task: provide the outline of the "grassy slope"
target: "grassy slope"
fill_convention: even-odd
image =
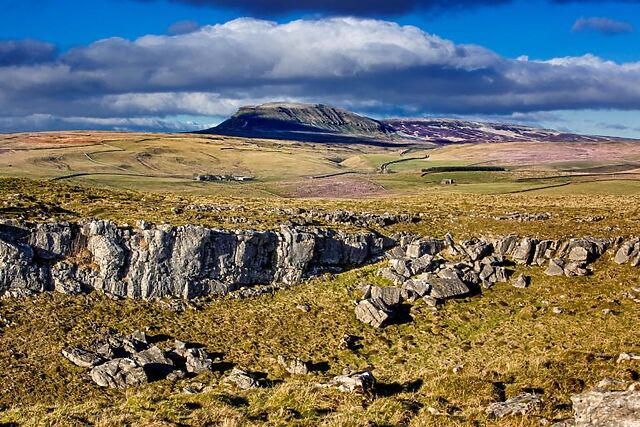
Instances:
[[[1,421],[36,425],[96,424],[101,425],[206,425],[215,421],[231,425],[259,424],[338,425],[364,425],[369,421],[379,425],[538,425],[536,416],[495,422],[484,419],[483,408],[497,397],[496,383],[504,382],[509,396],[526,387],[544,388],[546,404],[539,414],[550,418],[566,416],[569,395],[592,385],[605,375],[630,378],[638,374],[613,360],[621,351],[640,351],[634,332],[638,319],[637,304],[620,295],[637,283],[637,270],[613,265],[606,257],[597,264],[594,277],[578,279],[547,278],[538,268],[526,269],[534,278],[532,288],[520,291],[502,284],[480,297],[448,303],[436,316],[416,305],[413,322],[376,331],[355,321],[351,302],[362,284],[383,282],[374,276],[375,266],[332,277],[328,276],[280,293],[246,301],[212,301],[203,303],[203,311],[175,314],[145,302],[115,302],[95,294],[85,297],[44,295],[32,300],[7,300],[0,302],[0,314],[12,322],[0,335],[0,383],[7,384],[0,393]],[[31,219],[101,217],[123,222],[141,218],[229,226],[224,215],[246,215],[260,228],[274,227],[284,219],[271,213],[265,206],[343,208],[372,211],[408,211],[425,215],[420,224],[395,226],[383,232],[409,230],[437,236],[451,230],[458,236],[515,232],[541,236],[637,234],[638,204],[637,197],[441,195],[437,194],[397,198],[345,201],[195,197],[157,193],[144,194],[21,180],[0,180],[0,198],[8,203],[2,216],[23,216]],[[115,327],[127,332],[153,325],[156,333],[205,344],[210,351],[222,353],[225,361],[268,374],[271,379],[285,381],[271,389],[240,392],[221,382],[222,372],[196,378],[213,386],[212,391],[196,397],[179,393],[188,380],[175,384],[164,382],[125,392],[98,389],[84,379],[82,370],[69,365],[58,353],[64,345],[82,343],[94,336],[92,324]],[[371,366],[382,384],[376,399],[368,400],[312,386],[340,372],[343,367],[362,368]],[[281,353],[330,364],[330,371],[307,378],[289,378],[273,360]],[[245,207],[245,212],[197,217],[190,213],[173,215],[172,206],[193,202]],[[542,222],[495,221],[494,216],[516,210],[524,212],[553,212],[553,219]],[[344,332],[364,336],[364,348],[356,354],[337,350],[337,343]],[[298,303],[310,303],[313,311],[307,315],[294,308]],[[604,214],[605,221],[584,224],[582,218]],[[557,316],[550,312],[552,306],[563,306],[567,312]],[[457,363],[466,365],[460,375],[450,372]],[[615,316],[602,315],[603,308],[615,309]],[[447,415],[431,415],[429,406]],[[56,208],[69,211],[52,215]]]
[[[620,351],[640,351],[635,331],[640,318],[637,304],[621,295],[637,284],[637,269],[613,265],[608,255],[596,264],[594,277],[574,279],[547,278],[539,268],[524,269],[534,278],[531,288],[519,291],[504,283],[478,297],[448,303],[435,316],[417,303],[413,322],[377,331],[355,321],[352,303],[361,284],[384,283],[374,275],[377,266],[320,278],[277,294],[244,301],[203,301],[201,311],[176,314],[146,302],[115,302],[96,294],[83,297],[43,295],[31,300],[0,300],[0,315],[12,321],[0,334],[0,422],[28,425],[319,425],[441,425],[539,426],[538,416],[557,418],[568,416],[569,395],[591,387],[604,376],[637,379],[639,366],[614,363]],[[101,141],[125,150],[96,154],[92,159],[137,171],[148,169],[134,155],[151,152],[143,161],[164,173],[214,172],[213,165],[223,165],[231,173],[255,173],[260,180],[252,184],[196,183],[187,179],[96,176],[61,182],[0,178],[0,216],[38,221],[101,218],[130,223],[140,219],[177,224],[193,223],[226,228],[275,228],[287,218],[269,208],[291,207],[422,214],[421,223],[391,226],[381,232],[409,231],[438,236],[450,231],[458,237],[513,233],[542,237],[638,235],[640,215],[638,185],[633,181],[578,182],[587,179],[516,180],[557,173],[545,165],[526,168],[536,172],[435,174],[421,179],[417,173],[427,162],[414,161],[392,165],[393,174],[365,176],[389,190],[383,197],[355,199],[294,199],[278,196],[282,182],[303,182],[300,177],[344,170],[372,173],[380,163],[404,157],[399,153],[363,153],[359,147],[330,147],[234,140],[192,140],[184,136],[142,135],[102,134],[59,135],[53,143],[65,145],[63,159],[51,159],[53,149],[7,155],[1,151],[22,136],[0,142],[0,174],[48,177],[63,174],[64,162],[74,170],[113,170],[112,166],[86,164],[85,150],[110,150]],[[195,396],[179,393],[188,380],[176,383],[162,382],[124,392],[96,388],[59,354],[62,346],[81,343],[96,336],[92,324],[115,327],[127,332],[153,325],[153,332],[203,344],[237,366],[266,373],[279,384],[269,389],[241,392],[221,382],[223,371],[195,378],[213,386],[210,392]],[[544,389],[544,409],[530,417],[491,421],[482,414],[485,406],[499,397],[498,383],[505,383],[507,397],[527,387]],[[372,368],[382,384],[376,397],[368,400],[313,386],[346,368]],[[303,378],[290,378],[274,361],[279,353],[328,363],[330,371]],[[466,159],[457,148],[445,148],[441,159],[434,151],[429,165],[469,164],[486,155],[485,147],[474,147]],[[548,221],[520,222],[493,218],[514,211],[553,214]],[[363,349],[355,354],[337,349],[337,343],[344,332],[363,336]],[[172,213],[172,209],[192,204],[226,206],[230,211]],[[493,194],[541,187],[572,181],[569,186],[517,194]],[[22,145],[52,144],[52,139],[36,135]],[[298,303],[309,303],[313,310],[306,315],[295,308]],[[455,178],[456,186],[440,186],[442,178]],[[68,149],[70,144],[81,145],[90,141],[99,146]],[[553,306],[565,307],[561,316],[550,312]],[[453,365],[465,364],[460,374],[452,374]],[[615,315],[603,315],[603,308],[614,309]],[[24,162],[9,168],[7,159]],[[599,222],[584,221],[595,216],[605,217]],[[33,156],[47,159],[45,163],[36,163]],[[432,415],[430,406],[444,415]],[[238,216],[248,222],[236,224]],[[350,227],[319,223],[323,226]]]
[[[383,194],[420,194],[424,192],[503,193],[547,187],[563,182],[590,180],[590,185],[580,185],[570,191],[592,193],[608,193],[612,185],[593,181],[600,179],[626,179],[624,187],[636,192],[638,175],[630,175],[640,154],[637,144],[622,143],[594,145],[566,144],[487,144],[448,146],[436,149],[386,149],[356,145],[334,145],[247,139],[200,135],[133,134],[100,132],[75,133],[0,135],[0,176],[12,177],[16,176],[51,179],[77,174],[91,174],[68,178],[72,182],[93,186],[151,191],[163,191],[215,196],[240,195],[247,197],[266,197],[298,194],[352,198],[350,186],[369,182],[357,196],[363,197]],[[496,174],[482,172],[436,174],[421,178],[418,173],[425,167],[465,165],[488,164],[511,165],[512,172]],[[193,176],[204,173],[230,174],[255,176],[257,181],[236,186],[193,182]],[[569,174],[569,170],[574,174],[584,171],[614,171],[627,173],[614,176],[578,177],[537,181],[541,176]],[[312,180],[311,176],[350,172],[346,181],[334,186],[330,181],[324,189],[321,180]],[[383,163],[430,155],[428,160],[413,160],[392,164],[389,168],[391,174],[381,175],[376,172]],[[453,187],[439,185],[443,178],[454,178],[458,184]],[[565,190],[547,190],[544,194],[566,194]]]
[[[115,302],[96,295],[81,297],[46,295],[30,300],[3,301],[2,312],[12,323],[0,336],[0,359],[5,366],[0,372],[0,403],[8,408],[0,416],[2,422],[18,421],[27,425],[65,425],[76,424],[121,425],[127,422],[142,425],[205,425],[212,422],[240,425],[256,423],[310,425],[399,425],[471,425],[538,426],[537,416],[558,417],[570,415],[566,408],[570,395],[593,385],[605,375],[630,379],[638,374],[614,362],[621,351],[639,351],[635,330],[638,321],[637,304],[619,295],[635,283],[635,270],[611,266],[607,259],[597,264],[595,277],[571,280],[544,277],[537,268],[527,272],[534,276],[532,288],[520,291],[503,284],[479,297],[448,303],[436,316],[416,304],[413,322],[377,331],[355,321],[351,301],[358,295],[357,286],[378,281],[372,267],[332,277],[321,278],[275,295],[242,301],[215,301],[204,303],[202,311],[176,314],[161,310],[157,305],[140,302]],[[84,370],[73,367],[58,354],[64,345],[81,343],[95,336],[91,324],[115,327],[127,332],[153,325],[155,332],[206,345],[209,351],[221,353],[225,361],[247,369],[268,373],[270,379],[283,382],[270,389],[241,392],[221,381],[222,373],[202,375],[196,379],[214,386],[210,392],[194,397],[179,392],[191,379],[176,383],[162,382],[127,392],[98,389],[83,378]],[[493,422],[484,418],[484,406],[498,398],[498,383],[505,383],[508,397],[527,387],[544,389],[545,407],[533,416]],[[381,384],[377,397],[369,400],[312,386],[340,372],[343,367],[359,368],[372,367]],[[274,361],[280,353],[328,363],[330,371],[303,378],[289,378]],[[363,349],[354,354],[336,349],[343,332],[363,336]],[[313,310],[306,315],[295,308],[296,304],[309,303]],[[560,315],[551,313],[552,306],[562,306],[566,312]],[[454,375],[451,368],[463,363],[463,372]],[[616,315],[603,315],[603,308],[612,308]],[[437,408],[443,415],[432,415],[426,408]]]

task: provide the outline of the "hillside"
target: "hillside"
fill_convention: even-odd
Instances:
[[[391,119],[383,121],[396,132],[402,136],[414,138],[427,142],[440,144],[518,142],[606,142],[619,139],[617,138],[600,136],[584,135],[562,132],[554,130],[512,124],[468,121],[453,119],[425,118],[423,119]]]
[[[239,109],[233,116],[216,127],[202,131],[200,133],[252,138],[261,138],[326,143],[352,143],[381,146],[440,145],[472,143],[531,142],[562,143],[607,142],[620,140],[619,138],[578,134],[508,123],[496,123],[437,118],[397,118],[382,120],[376,120],[341,109],[321,104],[280,103],[275,102],[256,106],[246,106]]]

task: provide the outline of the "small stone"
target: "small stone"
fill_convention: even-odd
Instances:
[[[295,307],[300,311],[305,313],[309,313],[311,311],[311,307],[307,304],[300,304]]]
[[[277,360],[280,365],[289,373],[293,375],[305,375],[310,372],[309,363],[298,358],[290,358],[283,356],[278,356]]]
[[[456,374],[459,373],[463,370],[464,366],[463,364],[461,364],[454,366],[455,367],[451,370]]]
[[[185,378],[186,377],[186,373],[184,371],[180,370],[175,370],[171,372],[166,376],[166,380],[171,381],[177,381]]]
[[[90,377],[98,386],[105,387],[118,388],[123,389],[123,388],[140,386],[148,383],[148,378],[144,368],[131,359],[124,358],[115,359],[93,368],[90,372]]]
[[[345,334],[342,338],[339,345],[339,349],[344,350],[349,350],[354,351],[357,347],[357,342],[359,338],[353,335]]]
[[[553,276],[564,276],[565,274],[564,268],[565,264],[564,260],[558,259],[550,259],[548,267],[546,271],[545,272],[546,275]]]
[[[260,382],[258,378],[254,375],[250,373],[244,371],[238,368],[234,368],[229,376],[226,377],[224,381],[233,383],[239,388],[243,390],[247,390],[260,387]]]
[[[610,389],[608,390],[619,388],[626,388],[627,384],[627,382],[623,380],[618,379],[609,377],[605,377],[598,383],[597,387],[599,388]]]
[[[489,417],[498,418],[502,418],[508,416],[525,415],[542,405],[542,399],[536,395],[529,393],[524,393],[503,402],[496,402],[489,405],[485,412]]]
[[[350,373],[334,377],[330,384],[337,387],[340,391],[347,392],[356,393],[364,395],[372,395],[375,388],[376,380],[372,373],[368,371],[364,371],[362,372]]]
[[[514,280],[512,284],[514,287],[523,289],[528,287],[530,282],[530,277],[521,274]]]
[[[205,349],[201,348],[192,348],[184,350],[184,356],[186,359],[185,366],[186,370],[190,373],[199,374],[205,372],[209,372],[213,370],[213,366],[212,361],[209,357]]]
[[[422,298],[426,306],[427,305],[429,307],[436,307],[438,304],[438,300],[435,298],[431,296],[426,296]]]
[[[427,410],[430,414],[436,416],[441,414],[441,412],[437,409],[433,407],[428,407]]]
[[[608,309],[603,309],[602,312],[605,316],[606,315],[614,314],[613,310],[606,308]]]
[[[557,306],[552,308],[552,312],[555,314],[562,314],[564,311],[565,310],[561,307],[560,307]]]
[[[630,353],[624,352],[619,355],[619,356],[616,363],[620,363],[628,361],[636,360],[640,360],[640,355],[639,355],[635,353]]]
[[[369,299],[359,302],[355,309],[356,318],[362,322],[376,328],[381,328],[387,325],[392,320],[395,315],[393,309],[382,301],[375,299]]]
[[[197,394],[202,393],[205,388],[206,387],[204,383],[198,382],[194,382],[187,385],[183,388],[183,392],[187,394]]]

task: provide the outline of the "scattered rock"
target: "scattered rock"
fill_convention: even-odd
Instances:
[[[439,300],[442,300],[466,296],[471,293],[471,289],[458,277],[452,277],[447,279],[439,278],[438,277],[429,282],[432,286],[431,296]]]
[[[182,391],[186,394],[199,394],[205,391],[206,386],[204,383],[200,382],[192,382],[184,387]]]
[[[507,416],[524,415],[531,412],[540,407],[542,403],[542,399],[534,394],[528,393],[524,393],[503,402],[496,402],[489,405],[485,411],[488,416],[494,418],[502,418]]]
[[[289,373],[293,375],[307,375],[310,371],[310,365],[309,363],[298,358],[290,358],[283,356],[278,356],[277,360],[280,365]]]
[[[67,349],[63,349],[62,352],[63,356],[69,360],[77,366],[85,368],[91,368],[101,364],[105,361],[102,357],[95,353],[90,351],[84,350],[80,348],[69,348]]]
[[[295,307],[300,311],[301,311],[305,313],[309,313],[311,311],[311,307],[307,304],[300,304]]]
[[[561,307],[560,307],[557,306],[552,308],[552,312],[555,314],[560,314],[564,313],[564,309]]]
[[[640,361],[640,355],[633,353],[622,352],[619,356],[616,363],[620,363],[628,361],[636,360]]]
[[[182,355],[186,359],[185,363],[185,367],[186,371],[190,373],[199,374],[204,372],[208,372],[212,371],[213,367],[213,363],[205,349],[201,348],[192,348],[188,349],[185,349]]]
[[[243,390],[247,390],[261,387],[261,383],[259,379],[256,375],[246,372],[238,368],[234,368],[229,376],[225,377],[225,381],[233,383],[239,388]]]
[[[91,368],[90,376],[95,383],[104,387],[123,388],[140,385],[159,380],[166,379],[174,381],[185,377],[187,373],[196,374],[211,371],[213,367],[213,363],[204,348],[189,348],[184,342],[176,340],[172,348],[165,351],[155,345],[151,345],[145,333],[139,331],[127,336],[122,335],[115,331],[109,330],[104,333],[103,337],[85,348],[70,348],[63,351],[64,356],[75,364],[82,367]]]
[[[373,395],[374,390],[375,392],[376,379],[370,371],[363,371],[361,372],[353,372],[355,373],[348,372],[342,375],[337,376],[333,378],[329,385],[337,387],[340,391],[361,394],[367,396]]]
[[[561,259],[554,258],[549,260],[549,264],[547,269],[545,272],[546,275],[553,276],[564,276],[565,274],[564,265],[565,267],[565,262]]]
[[[395,316],[394,309],[382,301],[378,299],[369,298],[359,302],[355,309],[356,318],[362,322],[376,328],[381,328],[389,324]]]
[[[626,391],[622,392],[610,391],[594,390],[589,392],[571,397],[575,414],[575,427],[608,427],[612,426],[629,427],[633,427],[640,426],[640,392],[636,391]]]
[[[358,341],[361,339],[358,337],[353,335],[345,334],[340,341],[339,345],[339,349],[342,350],[352,350],[350,351],[356,350],[358,346]]]
[[[598,383],[597,388],[602,389],[610,390],[617,389],[626,388],[627,385],[626,381],[610,377],[605,377]]]
[[[370,294],[369,298],[383,302],[387,306],[393,307],[399,304],[408,299],[408,295],[406,290],[401,288],[391,287],[370,287]]]
[[[530,277],[521,274],[513,281],[512,285],[517,288],[526,288],[529,286],[530,282]]]
[[[138,364],[133,360],[128,358],[120,358],[111,360],[101,365],[94,367],[90,372],[90,377],[98,386],[124,389],[124,388],[141,386],[148,383],[148,378],[143,367]]]

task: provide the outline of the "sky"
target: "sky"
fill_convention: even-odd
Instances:
[[[81,129],[184,131],[207,128],[220,122],[242,105],[283,100],[336,105],[378,118],[435,116],[514,122],[575,132],[640,138],[640,0],[599,1],[555,0],[85,0],[0,0],[0,132]]]

